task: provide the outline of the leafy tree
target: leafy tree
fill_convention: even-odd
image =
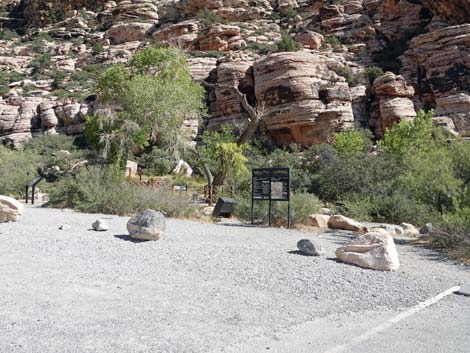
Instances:
[[[431,110],[427,112],[420,110],[414,120],[402,120],[385,133],[384,139],[378,143],[380,149],[397,157],[402,158],[407,154],[412,154],[421,151],[426,151],[433,147],[434,143],[433,138],[433,127],[432,123],[433,111]]]
[[[106,150],[106,142],[114,141],[114,146],[122,148],[123,151],[113,155],[117,156],[130,150],[132,143],[142,146],[149,140],[161,148],[177,155],[179,150],[184,144],[185,138],[182,133],[181,128],[183,121],[187,119],[198,119],[205,113],[204,94],[203,88],[192,80],[185,56],[175,49],[149,47],[136,53],[128,67],[121,65],[114,65],[99,76],[97,87],[98,93],[101,100],[108,108],[107,121],[100,126],[100,148]]]
[[[210,132],[206,131],[203,136],[203,144],[199,150],[201,161],[216,175],[222,180],[222,183],[216,183],[216,186],[220,186],[228,175],[236,176],[240,176],[247,172],[248,170],[246,166],[247,159],[244,154],[245,145],[238,144],[236,138],[228,126],[224,126],[220,132]]]

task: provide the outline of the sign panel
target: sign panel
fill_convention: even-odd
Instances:
[[[252,208],[251,206],[252,225],[254,221],[253,207],[254,201],[269,201],[269,223],[271,226],[272,201],[285,201],[289,202],[288,209],[288,225],[290,228],[290,172],[289,168],[261,168],[252,170]]]

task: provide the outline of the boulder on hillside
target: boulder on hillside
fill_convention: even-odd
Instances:
[[[395,271],[399,269],[400,265],[398,256],[393,239],[390,235],[382,233],[373,233],[371,232],[363,235],[341,247],[337,249],[335,253],[337,258],[343,262],[356,265],[365,268],[382,271]]]
[[[160,212],[151,209],[147,209],[147,210],[140,212],[135,215],[128,221],[127,225],[127,229],[131,237],[135,239],[142,240],[159,240],[161,237],[166,225],[164,215]]]
[[[357,232],[363,232],[367,229],[364,225],[359,222],[347,217],[340,215],[334,215],[329,218],[328,223],[329,228],[333,229],[346,230]]]
[[[24,208],[22,204],[14,198],[6,196],[0,195],[0,223],[7,222],[14,222],[18,221],[19,217],[23,212]]]
[[[320,228],[328,228],[328,223],[330,216],[322,214],[313,214],[310,216],[311,224],[312,226]]]

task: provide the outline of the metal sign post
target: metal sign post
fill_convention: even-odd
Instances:
[[[251,223],[254,224],[254,201],[269,201],[269,226],[272,226],[272,201],[288,201],[288,229],[291,225],[290,185],[290,168],[261,168],[252,170],[252,192],[251,215]]]

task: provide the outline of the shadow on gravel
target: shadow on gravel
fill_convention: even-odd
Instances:
[[[288,251],[289,254],[297,255],[301,256],[312,257],[314,256],[308,255],[307,255],[303,253],[299,250],[295,250],[293,251]]]
[[[143,240],[135,239],[131,237],[128,235],[114,235],[114,237],[122,240],[134,243],[140,243],[147,242],[147,240]]]

